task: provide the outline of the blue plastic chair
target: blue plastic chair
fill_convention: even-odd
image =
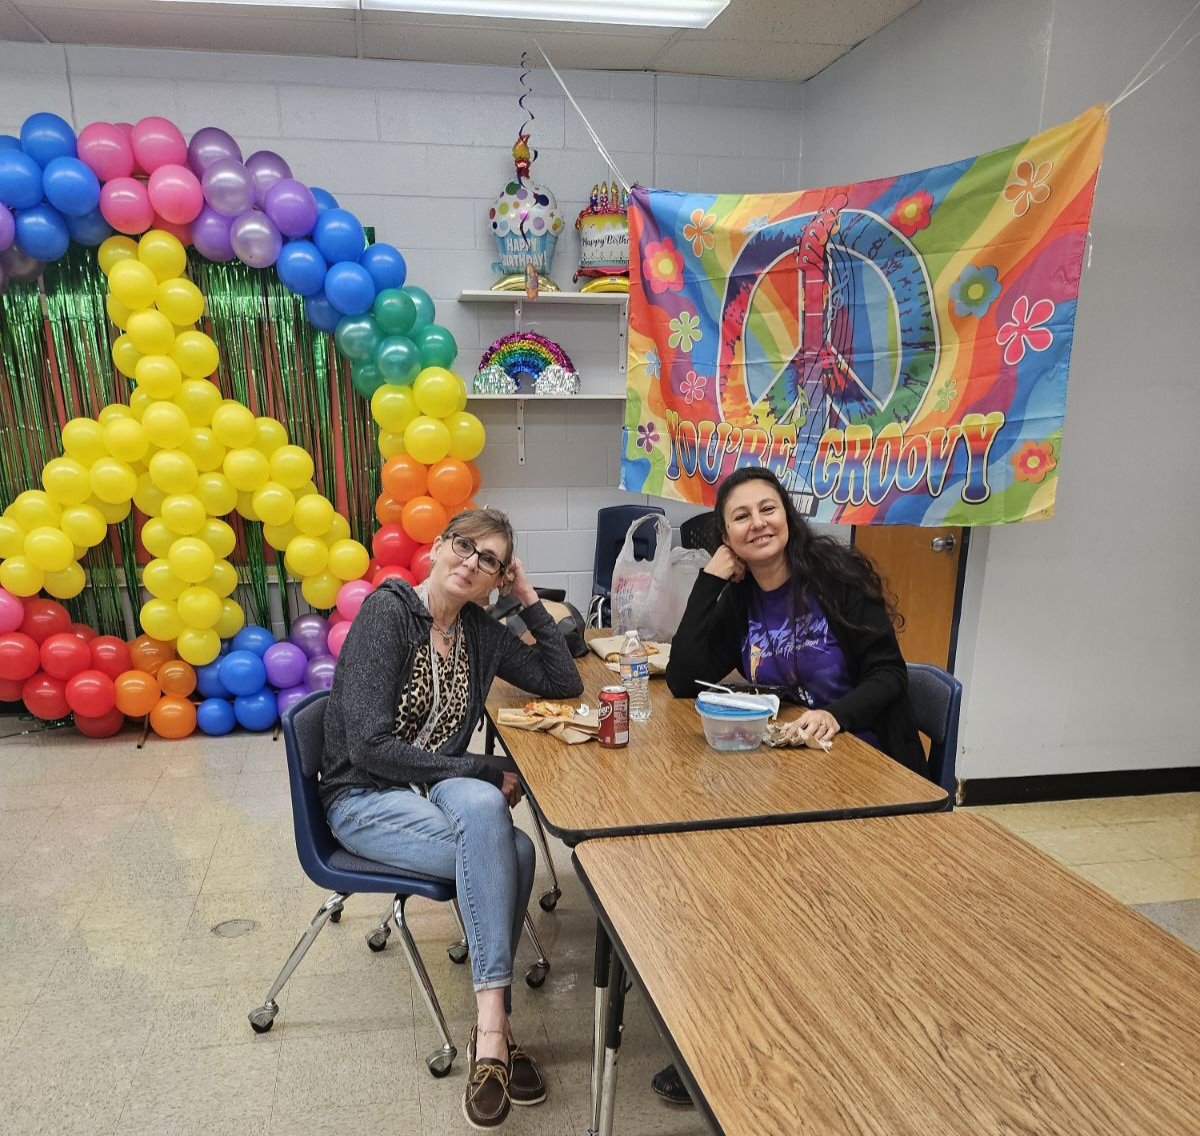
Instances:
[[[957,788],[955,770],[962,689],[961,682],[941,668],[927,664],[909,663],[908,667],[909,677],[909,696],[918,729],[930,739],[928,778],[949,793],[948,809],[953,809]]]
[[[663,507],[648,505],[621,505],[600,508],[598,512],[591,601],[589,605],[588,622],[590,626],[608,626],[612,623],[610,598],[614,568],[631,524],[640,518],[651,515],[666,516]],[[650,560],[656,553],[657,530],[655,525],[647,524],[640,527],[634,535],[633,548],[635,560]]]

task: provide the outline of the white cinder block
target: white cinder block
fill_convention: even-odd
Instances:
[[[380,91],[378,96],[381,137],[389,141],[468,145],[490,145],[510,132],[509,120],[514,119],[513,96],[438,91]],[[545,146],[563,145],[563,100],[542,100],[537,110],[537,137],[534,143]]]
[[[617,150],[650,153],[654,147],[652,133],[654,118],[650,100],[629,101],[621,100],[582,99],[576,94],[576,100],[592,127],[610,152]],[[565,133],[565,149],[570,150],[582,150],[595,153],[595,145],[577,111],[568,105],[566,112]]]
[[[700,182],[707,192],[731,193],[778,192],[796,188],[795,184],[785,184],[785,166],[792,165],[776,159],[758,158],[738,158],[735,163],[726,159],[701,156],[698,161]]]
[[[99,120],[135,122],[149,115],[161,116],[174,121],[179,113],[174,83],[168,79],[145,78],[123,78],[109,75],[104,77],[71,76],[71,88],[74,105],[85,121],[80,125]],[[236,133],[236,123],[232,132]]]
[[[215,125],[227,130],[236,138],[249,134],[280,138],[280,120],[276,86],[267,84],[187,80],[175,82],[176,114],[174,121],[187,138],[205,126]],[[144,114],[161,113],[149,108]],[[277,143],[270,148],[279,151]],[[252,151],[244,151],[245,157]]]
[[[283,136],[295,138],[377,141],[379,137],[376,98],[374,90],[340,88],[321,85],[287,85],[279,86],[278,97]]]
[[[18,76],[29,76],[51,83],[64,81],[67,68],[67,49],[58,45],[8,41],[0,41],[0,74],[6,96],[4,113],[7,119],[7,98],[12,90],[18,89],[22,84],[12,81]]]
[[[568,527],[573,531],[590,529],[595,531],[597,513],[600,508],[621,505],[645,505],[649,499],[644,495],[631,493],[612,487],[586,487],[568,489]]]
[[[609,402],[579,401],[566,403],[567,408],[566,437],[569,442],[585,444],[610,444],[614,436],[620,438],[625,409],[624,402]]]
[[[73,124],[77,130],[92,120],[86,117],[73,123],[71,102],[65,82],[61,76],[29,75],[9,70],[6,63],[0,63],[0,122],[6,132],[18,137],[21,125],[30,115],[41,112],[54,112]]]
[[[594,558],[594,529],[590,534],[583,531],[530,531],[524,535],[528,561],[540,570],[560,572],[583,572],[592,570]]]
[[[568,528],[567,490],[562,488],[535,488],[515,489],[491,488],[485,480],[476,495],[477,503],[499,509],[507,514],[516,531],[553,529],[562,530]]]
[[[424,147],[392,143],[295,139],[287,142],[285,156],[297,177],[308,184],[317,184],[338,195],[385,187],[392,194],[423,195],[426,191]]]

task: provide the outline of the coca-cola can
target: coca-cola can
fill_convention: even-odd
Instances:
[[[629,741],[629,696],[623,686],[607,686],[600,690],[598,711],[599,727],[597,737],[601,746],[608,748],[618,748],[626,746]]]

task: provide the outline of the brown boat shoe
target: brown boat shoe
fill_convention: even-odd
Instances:
[[[537,1066],[519,1043],[509,1043],[508,1090],[509,1098],[512,1104],[518,1106],[530,1106],[542,1103],[547,1095],[545,1082]]]
[[[508,1065],[503,1061],[486,1058],[476,1059],[477,1028],[472,1028],[468,1044],[468,1079],[463,1098],[463,1112],[467,1121],[473,1128],[487,1130],[499,1127],[508,1117],[510,1110],[510,1099],[508,1090],[509,1074]]]

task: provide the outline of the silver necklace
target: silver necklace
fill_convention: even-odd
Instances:
[[[417,590],[422,602],[431,616],[433,629],[441,638],[443,646],[450,646],[457,632],[459,621],[457,616],[448,627],[443,628],[438,625],[430,607],[428,585],[423,583]]]

